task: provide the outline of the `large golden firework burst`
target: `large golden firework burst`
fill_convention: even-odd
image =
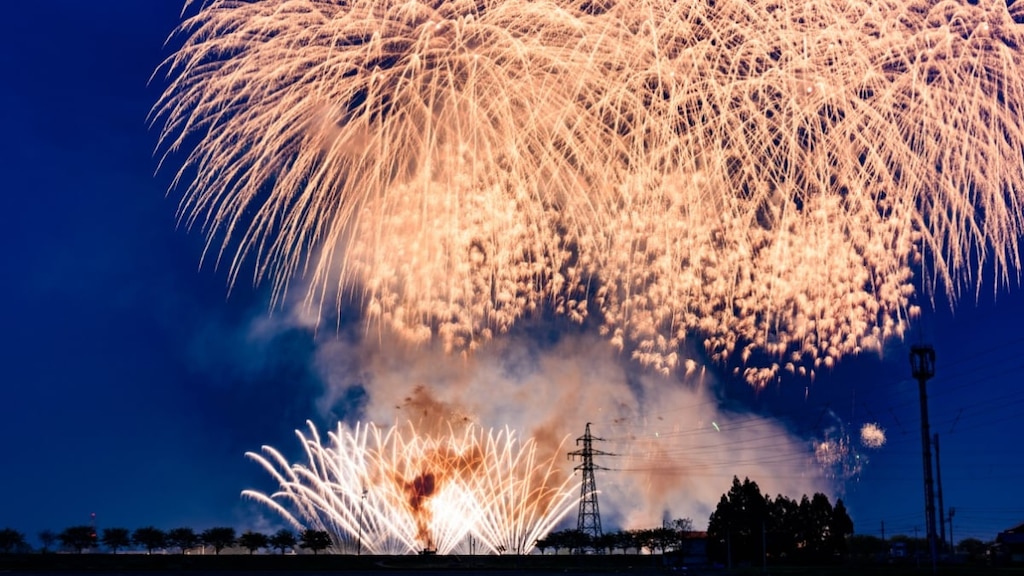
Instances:
[[[171,82],[153,110],[164,152],[187,148],[177,180],[186,185],[180,216],[207,231],[211,256],[229,263],[232,282],[252,261],[256,280],[272,280],[279,297],[299,274],[308,285],[308,304],[319,307],[350,299],[362,304],[368,320],[415,342],[439,338],[450,351],[468,351],[542,309],[581,321],[591,313],[614,344],[660,372],[695,365],[680,353],[684,339],[697,339],[718,362],[737,358],[748,381],[760,385],[784,370],[807,373],[903,334],[915,309],[915,272],[927,292],[956,299],[963,289],[980,289],[985,270],[1004,283],[1018,276],[1024,178],[1024,64],[1021,50],[1024,9],[1004,1],[607,0],[603,2],[505,0],[193,0],[178,34],[183,44],[163,67]]]

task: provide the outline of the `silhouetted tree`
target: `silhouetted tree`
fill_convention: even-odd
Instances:
[[[679,539],[677,532],[667,525],[661,527],[655,528],[651,530],[651,539],[653,544],[663,554],[669,549],[678,545]]]
[[[709,518],[707,533],[707,540],[706,547],[709,560],[718,563],[723,563],[731,566],[731,532],[736,521],[734,511],[727,495],[723,494],[720,498],[719,502]],[[734,482],[738,482],[738,478],[734,477]]]
[[[60,533],[58,537],[64,547],[73,550],[80,554],[85,549],[96,547],[96,534],[92,527],[87,525],[80,525],[67,528]]]
[[[688,552],[689,542],[689,535],[693,530],[693,521],[689,518],[681,518],[672,520],[665,525],[673,532],[673,540],[670,545],[677,550],[684,552]]]
[[[113,527],[111,528],[106,528],[102,531],[101,542],[116,555],[119,550],[129,547],[131,543],[131,539],[129,530],[125,528]]]
[[[802,532],[799,504],[793,500],[779,494],[769,505],[768,509],[769,513],[766,528],[767,554],[770,559],[787,559],[792,560],[797,555],[797,542]]]
[[[541,556],[544,556],[544,550],[545,550],[551,547],[551,542],[546,538],[538,538],[534,545],[537,546],[537,549],[541,550]],[[555,550],[556,552],[559,550]]]
[[[606,532],[595,538],[593,542],[592,542],[594,549],[602,553],[611,553],[617,545],[617,541],[618,539],[616,533],[610,532]]]
[[[907,556],[912,558],[920,554],[927,555],[929,550],[929,545],[926,537],[916,537],[900,534],[896,534],[889,538],[890,545],[893,549],[900,545]]]
[[[646,547],[651,553],[664,552],[672,549],[681,550],[688,545],[692,532],[693,521],[687,518],[664,521],[662,526],[654,528],[639,528],[609,532],[604,532],[596,538],[592,538],[576,529],[566,529],[549,533],[546,538],[538,540],[535,545],[543,554],[549,549],[553,549],[556,555],[562,549],[574,550],[591,549],[600,553],[612,554],[619,548],[623,554],[641,554]]]
[[[198,547],[202,542],[200,535],[196,534],[192,528],[188,527],[180,527],[168,531],[166,541],[168,546],[178,548],[183,555],[186,550]]]
[[[637,554],[639,554],[641,546],[637,538],[637,534],[635,530],[621,530],[615,533],[616,539],[616,547],[622,549],[623,554],[627,554],[629,549],[635,549]]]
[[[732,485],[728,493],[722,496],[718,505],[709,520],[708,533],[708,553],[710,559],[720,562],[744,562],[759,563],[764,553],[762,548],[763,534],[768,524],[768,501],[761,493],[757,484],[746,477],[742,483],[734,476]]]
[[[976,561],[983,558],[988,547],[984,542],[976,538],[965,538],[959,542],[956,549],[959,550],[968,555],[969,560]]]
[[[556,556],[560,549],[576,550],[587,536],[576,529],[566,529],[549,533],[547,539],[547,545],[554,549]]]
[[[634,539],[640,548],[646,548],[649,552],[653,554],[657,545],[655,534],[653,529],[640,529],[631,530],[634,534]]]
[[[815,493],[809,500],[805,495],[800,502],[800,515],[803,525],[802,533],[804,545],[803,549],[808,560],[818,560],[831,555],[830,544],[832,540],[829,529],[833,512],[833,508],[827,497],[821,493]]]
[[[567,540],[569,549],[578,554],[582,554],[594,547],[593,541],[591,535],[580,530],[576,529],[572,529],[564,531],[564,536]]]
[[[266,534],[250,531],[245,531],[238,539],[238,544],[243,547],[249,550],[250,554],[251,555],[261,548],[265,548],[269,546],[269,538]]]
[[[847,549],[849,556],[854,559],[864,561],[883,561],[888,555],[888,543],[877,536],[869,535],[853,535],[848,538]]]
[[[545,554],[545,550],[551,546],[547,539],[538,539],[535,543],[535,547],[540,550],[541,555]]]
[[[49,552],[51,547],[58,541],[58,535],[50,529],[44,529],[38,533],[38,537],[43,546],[41,551],[45,553]]]
[[[214,527],[205,530],[200,534],[200,539],[203,544],[213,547],[217,556],[223,549],[235,545],[236,537],[235,529],[230,527]]]
[[[148,554],[152,554],[154,550],[166,547],[166,533],[160,529],[150,526],[135,529],[132,535],[132,540],[135,545],[146,550]]]
[[[7,554],[15,552],[23,552],[28,547],[23,534],[11,528],[0,529],[0,553]]]
[[[848,513],[844,503],[841,499],[837,499],[836,504],[832,511],[828,529],[829,533],[828,548],[829,553],[845,555],[848,552],[847,539],[854,534],[854,524]]]
[[[555,531],[549,533],[545,539],[548,547],[553,548],[555,556],[559,554],[560,549],[567,547],[567,542],[563,535],[563,531]]]
[[[280,529],[268,539],[271,547],[279,550],[282,555],[283,555],[286,549],[293,548],[296,544],[297,541],[294,533],[287,529]]]
[[[306,529],[300,534],[300,547],[304,549],[309,549],[313,551],[315,556],[320,551],[327,549],[331,544],[331,540],[329,534],[325,531]]]
[[[690,552],[691,536],[693,532],[693,521],[687,518],[677,518],[667,524],[667,527],[672,530],[673,536],[672,547],[682,552],[684,557]]]
[[[779,494],[774,501],[769,496],[762,496],[756,483],[746,479],[741,483],[735,476],[729,492],[722,495],[719,503],[709,519],[707,546],[709,559],[718,562],[747,562],[758,565],[764,560],[787,559],[791,561],[807,561],[818,562],[831,559],[846,552],[846,541],[853,533],[853,523],[840,499],[834,509],[826,495],[819,493],[810,498],[804,494],[799,503]]]

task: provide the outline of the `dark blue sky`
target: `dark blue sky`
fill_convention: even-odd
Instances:
[[[256,342],[247,335],[253,319],[267,314],[267,294],[241,286],[227,295],[225,272],[198,266],[204,238],[175,226],[176,197],[166,195],[169,173],[154,174],[155,135],[145,118],[161,87],[147,80],[167,51],[162,43],[179,18],[180,0],[110,0],[98,3],[52,0],[14,3],[5,10],[8,26],[0,40],[0,107],[5,135],[0,142],[4,181],[0,299],[7,336],[0,351],[3,369],[0,420],[4,467],[0,477],[0,527],[12,526],[34,539],[38,531],[85,523],[94,511],[103,525],[176,527],[259,526],[267,514],[238,498],[243,487],[269,488],[261,471],[241,455],[264,444],[286,445],[307,418],[315,418],[322,384],[313,366],[314,336],[302,330],[288,330]],[[993,539],[997,531],[1024,522],[1024,449],[1017,440],[1024,401],[1020,372],[1024,369],[1024,293],[1018,288],[1000,291],[995,303],[989,283],[976,306],[970,297],[952,315],[945,307],[926,311],[918,331],[938,350],[938,374],[930,384],[932,429],[940,434],[945,507],[955,507],[954,535]],[[874,421],[887,430],[888,442],[844,488],[858,533],[877,535],[884,520],[887,535],[923,529],[920,433],[916,383],[910,380],[906,345],[894,342],[884,360],[875,355],[845,360],[813,382],[786,382],[755,394],[741,383],[725,384],[723,393],[739,406],[775,417],[811,436],[837,419],[853,427]]]

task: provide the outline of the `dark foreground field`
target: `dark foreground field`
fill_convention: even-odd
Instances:
[[[663,565],[660,556],[609,555],[605,556],[415,556],[360,556],[334,555],[308,556],[237,555],[209,556],[111,554],[32,554],[28,555],[0,555],[0,576],[38,575],[49,573],[65,576],[94,576],[100,574],[123,576],[146,576],[153,573],[186,574],[193,576],[262,576],[272,572],[284,575],[307,576],[326,576],[331,574],[393,576],[415,573],[425,576],[439,576],[445,574],[499,576],[525,574],[544,576],[575,574],[627,574],[644,575],[679,574],[709,576],[752,576],[764,573],[759,566],[731,570],[708,567],[675,568]],[[805,567],[769,566],[766,573],[778,576],[848,576],[866,574],[892,576],[933,574],[931,566],[901,565],[847,565]],[[973,565],[939,566],[935,574],[942,576],[971,576],[975,575],[1024,576],[1024,567],[996,567]]]

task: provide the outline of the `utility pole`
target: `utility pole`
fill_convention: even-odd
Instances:
[[[939,445],[939,436],[936,432],[933,436],[933,440],[935,451],[935,467],[937,490],[937,504],[939,517],[938,522],[940,529],[940,542],[944,551],[946,547],[944,506],[941,474],[940,454]]]
[[[607,453],[593,449],[592,444],[595,440],[600,441],[604,439],[591,436],[589,421],[586,426],[584,435],[576,439],[576,445],[582,448],[568,453],[569,458],[574,459],[578,456],[582,459],[582,463],[573,469],[582,471],[582,477],[577,529],[581,534],[585,534],[589,536],[594,550],[604,551],[593,545],[602,534],[601,524],[594,471],[603,468],[594,464],[593,455],[608,455]],[[582,550],[577,550],[578,554]]]
[[[923,462],[926,532],[934,574],[936,570],[937,560],[934,491],[932,473],[931,450],[931,439],[929,429],[926,383],[934,374],[935,366],[935,350],[929,345],[912,345],[910,355],[910,360],[913,377],[918,381],[919,389],[921,416],[922,451]]]

